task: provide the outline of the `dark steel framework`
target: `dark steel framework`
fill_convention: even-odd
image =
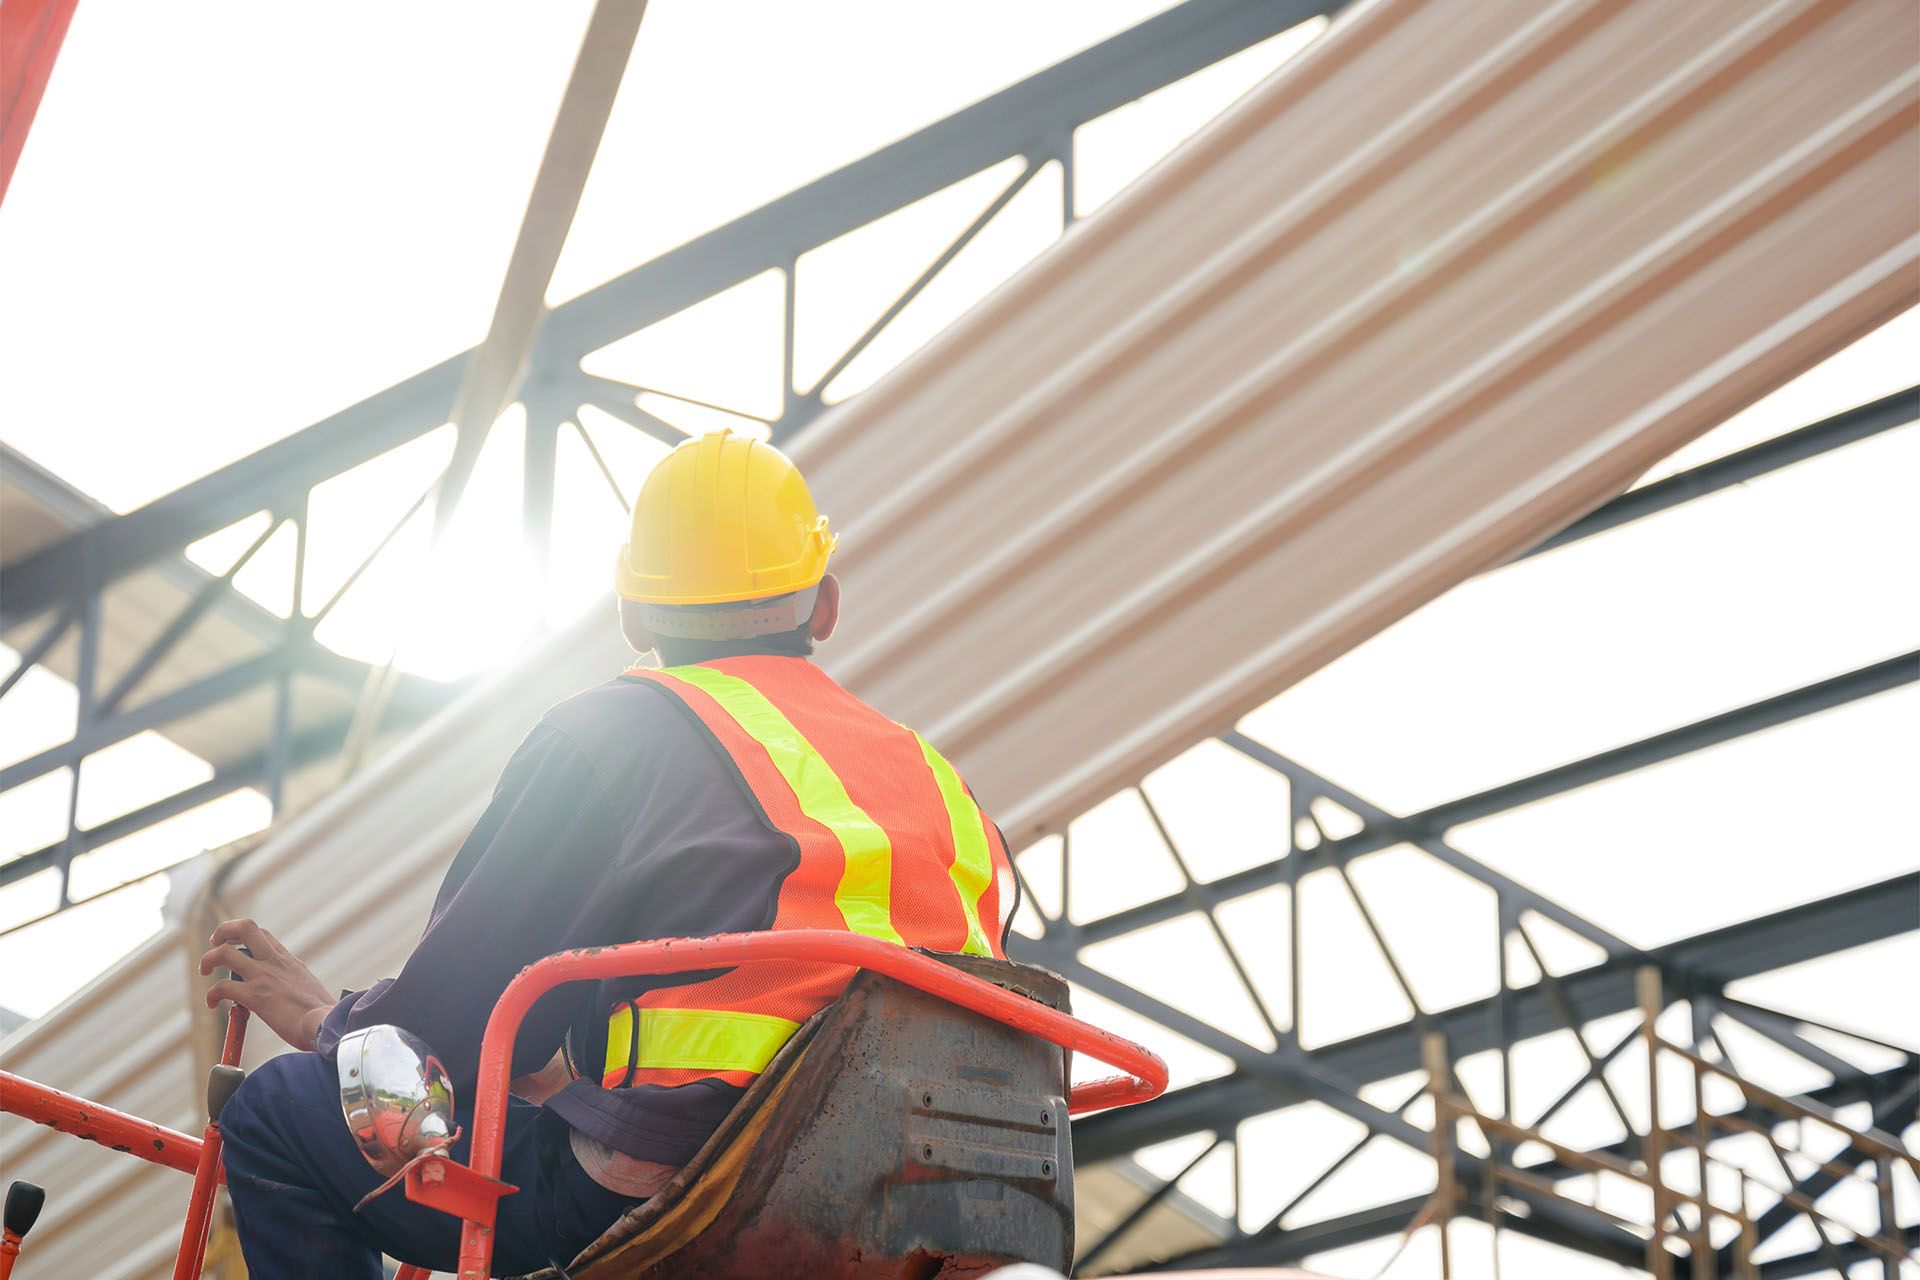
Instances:
[[[1211,1144],[1081,1255],[1081,1270],[1097,1272],[1097,1264],[1245,1120],[1300,1102],[1320,1103],[1364,1125],[1368,1131],[1262,1225],[1248,1232],[1231,1219],[1231,1239],[1165,1265],[1199,1267],[1295,1262],[1308,1255],[1402,1232],[1429,1206],[1424,1196],[1305,1225],[1282,1225],[1294,1209],[1375,1141],[1399,1142],[1425,1153],[1431,1135],[1406,1117],[1423,1089],[1392,1110],[1362,1100],[1359,1089],[1421,1068],[1421,1037],[1441,1033],[1452,1061],[1490,1049],[1500,1054],[1502,1105],[1494,1111],[1535,1129],[1553,1119],[1591,1082],[1600,1089],[1629,1139],[1600,1150],[1637,1156],[1634,1128],[1605,1069],[1637,1040],[1637,1029],[1597,1044],[1591,1024],[1635,1007],[1634,971],[1653,964],[1669,995],[1688,1003],[1695,1052],[1739,1069],[1716,1027],[1724,1018],[1755,1032],[1834,1077],[1832,1083],[1796,1100],[1822,1109],[1869,1102],[1875,1126],[1896,1132],[1915,1121],[1920,1099],[1920,1053],[1899,1045],[1900,1065],[1870,1072],[1804,1034],[1807,1021],[1726,996],[1735,981],[1920,929],[1920,873],[1911,873],[1644,952],[1462,852],[1445,839],[1452,828],[1920,681],[1920,651],[1914,651],[1411,814],[1394,815],[1240,731],[1220,736],[1226,746],[1287,778],[1291,809],[1286,846],[1274,860],[1206,882],[1197,880],[1143,786],[1135,791],[1185,883],[1179,891],[1087,922],[1043,914],[1039,937],[1017,939],[1019,957],[1055,968],[1086,989],[1231,1060],[1234,1071],[1138,1108],[1088,1118],[1075,1127],[1077,1157],[1091,1163],[1192,1134],[1209,1134]],[[1271,1012],[1216,913],[1221,905],[1280,884],[1297,888],[1302,875],[1332,868],[1414,1017],[1402,1025],[1309,1050]],[[1354,858],[1400,845],[1417,848],[1492,890],[1497,901],[1499,989],[1491,998],[1448,1009],[1424,1009],[1387,932],[1348,869]],[[1084,958],[1086,949],[1192,913],[1200,913],[1278,1047],[1263,1051],[1101,971]],[[1535,548],[1529,556],[1599,534],[1920,419],[1920,387],[1914,387],[1626,493]],[[1611,1220],[1511,1188],[1489,1206],[1478,1197],[1488,1178],[1483,1160],[1461,1156],[1454,1173],[1467,1201],[1495,1224],[1631,1266],[1640,1266],[1645,1243]],[[1513,1116],[1512,1054],[1517,1042],[1563,1030],[1571,1032],[1586,1063],[1538,1116]],[[1604,961],[1572,972],[1552,974],[1525,913],[1533,912],[1601,949]],[[1817,1220],[1818,1250],[1763,1265],[1767,1278],[1811,1274],[1878,1257],[1857,1243],[1832,1241]],[[1831,1168],[1789,1178],[1798,1197],[1815,1204],[1841,1181]],[[1291,1008],[1300,1009],[1300,898],[1291,892]],[[1782,1197],[1758,1222],[1761,1244],[1804,1215]],[[1359,819],[1358,831],[1333,839],[1316,809],[1325,800]],[[1509,969],[1509,940],[1523,947],[1542,977],[1519,984]],[[1546,1161],[1521,1168],[1544,1178],[1570,1178],[1575,1171]],[[1901,1241],[1920,1244],[1920,1224],[1882,1224]],[[1069,848],[1061,837],[1059,876],[1067,882]]]
[[[1633,1039],[1596,1043],[1590,1024],[1633,1008],[1635,967],[1657,965],[1669,993],[1690,1003],[1698,1052],[1717,1052],[1715,1021],[1733,1019],[1830,1073],[1833,1082],[1795,1101],[1828,1108],[1867,1101],[1878,1125],[1897,1130],[1915,1117],[1917,1056],[1907,1049],[1897,1068],[1867,1072],[1806,1036],[1804,1021],[1726,997],[1733,980],[1920,928],[1920,874],[1908,875],[1644,952],[1452,847],[1449,828],[1885,691],[1920,679],[1920,653],[1910,653],[1409,815],[1392,814],[1239,732],[1222,736],[1224,745],[1287,778],[1292,809],[1288,838],[1270,862],[1207,882],[1195,879],[1143,790],[1139,792],[1185,880],[1180,892],[1091,921],[1050,916],[1017,953],[1232,1061],[1233,1071],[1145,1106],[1077,1121],[1073,1138],[1082,1164],[1112,1159],[1179,1136],[1211,1134],[1206,1153],[1234,1143],[1238,1123],[1292,1104],[1316,1102],[1361,1122],[1367,1134],[1267,1222],[1177,1261],[1188,1267],[1282,1261],[1403,1231],[1426,1201],[1409,1199],[1306,1225],[1285,1222],[1294,1207],[1377,1140],[1427,1149],[1429,1133],[1408,1116],[1419,1095],[1392,1109],[1361,1099],[1362,1086],[1420,1069],[1422,1034],[1442,1032],[1453,1059],[1490,1049],[1502,1057],[1504,1102],[1512,1108],[1511,1055],[1516,1042],[1565,1028],[1578,1040],[1586,1065],[1533,1126],[1559,1112],[1591,1081],[1625,1114],[1604,1069]],[[262,787],[277,804],[290,771],[337,756],[381,721],[421,719],[452,692],[342,658],[314,642],[313,630],[408,521],[436,502],[440,481],[427,485],[357,572],[315,613],[277,619],[235,592],[232,578],[283,524],[296,531],[296,579],[304,559],[308,496],[317,485],[446,423],[468,356],[462,353],[129,514],[99,521],[6,567],[0,630],[39,623],[0,695],[77,630],[80,715],[71,740],[0,770],[0,792],[80,761],[107,746],[268,686],[277,692],[262,748],[200,785],[84,830],[71,803],[66,838],[0,865],[0,886],[53,867],[65,877],[77,855],[243,787]],[[1101,115],[1341,4],[1338,0],[1190,0],[1174,9],[655,259],[552,310],[541,329],[519,399],[526,409],[523,518],[530,543],[544,549],[551,530],[558,433],[575,429],[585,404],[669,444],[684,434],[638,406],[643,388],[583,372],[582,357],[771,269],[785,278],[784,404],[769,433],[785,439],[822,412],[822,393],[1048,163],[1062,166],[1062,227],[1073,219],[1074,131]],[[1214,913],[1220,905],[1322,868],[1334,870],[1415,1016],[1404,1025],[1309,1049],[1267,1007]],[[1012,157],[1023,163],[1009,183],[806,389],[794,386],[794,270],[802,254]],[[1347,869],[1355,857],[1405,843],[1491,888],[1497,901],[1501,987],[1493,997],[1450,1009],[1423,1008],[1388,935]],[[1086,948],[1196,911],[1207,921],[1277,1045],[1264,1051],[1107,975],[1085,959]],[[1560,547],[1910,423],[1920,414],[1916,387],[1631,492],[1585,517],[1528,554]],[[1467,1198],[1495,1224],[1636,1266],[1644,1243],[1613,1221],[1519,1192],[1479,1204],[1483,1160],[1460,1155],[1454,1173]],[[98,670],[104,594],[140,571],[161,571],[190,586],[188,604],[105,689]],[[265,652],[140,701],[141,684],[211,609],[241,616],[268,641]],[[294,675],[316,676],[364,692],[355,715],[294,731],[288,690]],[[182,558],[185,546],[265,509],[268,527],[224,575],[205,574]],[[1606,959],[1588,968],[1553,975],[1523,914],[1530,911],[1600,948]],[[1111,1233],[1085,1244],[1081,1268],[1094,1270],[1181,1182],[1179,1176],[1154,1189]],[[1823,1239],[1818,1251],[1766,1264],[1767,1277],[1803,1275],[1863,1256],[1855,1245]],[[1314,803],[1328,800],[1356,817],[1359,829],[1334,839]],[[1509,939],[1531,953],[1542,978],[1523,984],[1507,969]],[[1814,1201],[1832,1186],[1830,1170],[1796,1181]],[[1769,1236],[1794,1215],[1782,1206],[1760,1223]],[[1548,1163],[1532,1170],[1551,1179],[1571,1173]],[[1290,970],[1298,1010],[1298,950]]]
[[[1197,881],[1143,786],[1135,790],[1185,882],[1178,892],[1086,922],[1043,915],[1040,937],[1018,939],[1019,956],[1054,968],[1090,991],[1232,1060],[1231,1074],[1173,1092],[1147,1106],[1089,1118],[1075,1127],[1076,1155],[1087,1163],[1197,1133],[1212,1143],[1081,1255],[1082,1270],[1091,1270],[1216,1148],[1232,1144],[1239,1123],[1295,1103],[1317,1102],[1365,1125],[1367,1132],[1254,1231],[1240,1229],[1218,1246],[1166,1261],[1181,1268],[1280,1263],[1403,1231],[1428,1207],[1424,1196],[1305,1225],[1282,1225],[1296,1207],[1376,1141],[1399,1142],[1425,1153],[1431,1135],[1406,1117],[1422,1089],[1391,1110],[1361,1100],[1359,1089],[1421,1068],[1421,1037],[1441,1032],[1452,1060],[1492,1049],[1501,1057],[1502,1114],[1535,1129],[1562,1112],[1590,1082],[1600,1089],[1629,1139],[1600,1150],[1638,1155],[1623,1102],[1604,1070],[1636,1041],[1637,1030],[1596,1044],[1592,1023],[1635,1008],[1634,973],[1641,965],[1656,965],[1669,994],[1689,1004],[1694,1051],[1739,1068],[1715,1028],[1721,1018],[1737,1022],[1833,1076],[1833,1083],[1796,1100],[1827,1108],[1870,1102],[1875,1125],[1896,1132],[1915,1120],[1920,1097],[1920,1054],[1902,1046],[1900,1066],[1869,1072],[1805,1035],[1805,1020],[1729,998],[1725,988],[1737,980],[1920,929],[1920,873],[1908,874],[1644,952],[1448,844],[1449,829],[1919,681],[1917,650],[1411,814],[1394,815],[1242,732],[1221,735],[1223,744],[1287,778],[1291,810],[1286,847],[1271,861],[1206,882]],[[1302,875],[1332,868],[1414,1016],[1399,1026],[1312,1049],[1303,1048],[1296,1027],[1276,1020],[1215,912],[1221,905],[1279,884],[1297,888]],[[1354,858],[1400,845],[1417,848],[1492,890],[1497,901],[1499,990],[1490,998],[1450,1009],[1424,1009],[1389,936],[1348,868]],[[1196,912],[1202,915],[1278,1047],[1263,1052],[1087,963],[1085,949]],[[1535,548],[1529,556],[1599,534],[1913,422],[1920,414],[1920,387],[1914,387],[1626,493]],[[1477,1198],[1487,1179],[1483,1160],[1461,1157],[1454,1174],[1469,1202],[1495,1224],[1631,1266],[1640,1266],[1645,1243],[1607,1218],[1510,1189],[1490,1207]],[[1586,1064],[1537,1116],[1513,1116],[1512,1053],[1517,1042],[1565,1029],[1575,1037]],[[1533,912],[1601,949],[1605,960],[1570,973],[1552,974],[1524,912]],[[1819,1222],[1820,1249],[1761,1267],[1768,1278],[1809,1274],[1876,1257],[1861,1246],[1829,1240]],[[1292,1008],[1300,1009],[1299,894],[1289,892]],[[1359,830],[1333,839],[1315,808],[1323,800],[1359,818]],[[1792,1181],[1797,1194],[1816,1204],[1840,1179],[1825,1168]],[[1519,942],[1543,976],[1523,985],[1509,971],[1509,940]],[[1759,1220],[1761,1243],[1802,1215],[1782,1200]],[[1571,1177],[1573,1171],[1549,1162],[1524,1167],[1544,1177]],[[1920,1225],[1892,1228],[1903,1240],[1920,1243]],[[1069,853],[1062,837],[1059,873],[1065,884]]]
[[[243,788],[263,788],[278,813],[285,780],[294,770],[338,758],[354,764],[378,727],[421,719],[449,699],[453,690],[341,657],[315,642],[314,631],[412,520],[427,511],[441,528],[463,477],[450,469],[427,483],[344,584],[314,612],[280,620],[234,590],[233,580],[285,524],[295,530],[295,602],[302,599],[310,494],[318,485],[441,427],[450,417],[472,352],[463,352],[123,516],[100,519],[4,567],[0,632],[38,623],[0,694],[77,630],[79,711],[72,739],[0,769],[0,794],[146,730],[157,730],[267,687],[275,693],[261,748],[202,783],[91,828],[79,826],[79,777],[70,791],[66,836],[0,866],[0,886],[52,868],[62,876],[56,911],[72,905],[68,882],[75,857]],[[775,441],[791,436],[824,410],[823,392],[1049,163],[1062,167],[1062,226],[1071,221],[1075,131],[1093,119],[1341,5],[1346,0],[1191,0],[736,219],[551,310],[542,323],[517,397],[526,410],[522,512],[528,542],[544,565],[552,528],[559,433],[577,431],[624,511],[627,500],[578,417],[586,405],[669,445],[686,434],[638,406],[643,392],[684,398],[586,373],[580,363],[591,353],[772,269],[783,273],[783,409],[766,427]],[[805,253],[1013,158],[1021,169],[806,389],[794,386],[795,268]],[[104,690],[98,673],[106,592],[131,574],[157,568],[188,587],[189,602]],[[217,610],[260,634],[266,650],[142,700],[132,696],[208,613]],[[184,558],[185,547],[264,510],[268,525],[225,574],[207,575]],[[361,694],[353,714],[297,728],[291,711],[293,679],[305,675],[332,681]],[[465,439],[455,457],[467,467],[478,444]]]

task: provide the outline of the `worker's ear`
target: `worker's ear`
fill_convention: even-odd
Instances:
[[[826,641],[834,632],[839,618],[841,599],[840,583],[835,575],[828,574],[821,581],[815,606],[809,623],[809,632],[814,641]]]
[[[621,598],[619,602],[619,620],[623,638],[636,653],[643,655],[655,649],[657,642],[642,622],[641,609],[639,603]]]

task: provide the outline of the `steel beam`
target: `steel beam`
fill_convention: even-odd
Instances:
[[[1920,1106],[1920,1076],[1916,1076],[1910,1061],[1899,1080],[1891,1082],[1896,1090],[1874,1099],[1870,1129],[1889,1129],[1897,1134],[1912,1123]],[[1871,1158],[1856,1152],[1831,1158],[1825,1166],[1816,1168],[1792,1184],[1791,1193],[1814,1205],[1843,1180],[1833,1161],[1839,1161],[1851,1167],[1871,1162]],[[1804,1212],[1783,1198],[1760,1215],[1756,1225],[1757,1245],[1762,1245]],[[1731,1265],[1730,1245],[1720,1254],[1723,1269]]]
[[[1399,818],[1370,823],[1355,835],[1320,846],[1315,855],[1347,860],[1401,843],[1417,843],[1441,836],[1451,827],[1490,816],[1920,680],[1920,652],[1903,654],[1826,680]],[[1179,916],[1193,908],[1188,894],[1178,892],[1073,927],[1074,941],[1083,946],[1115,938]],[[1231,901],[1287,881],[1287,857],[1224,876],[1203,886],[1204,896],[1212,903]],[[1288,758],[1237,730],[1221,735],[1221,741],[1248,757],[1284,773],[1298,769]]]
[[[1139,1267],[1145,1273],[1291,1264],[1306,1256],[1365,1242],[1403,1231],[1427,1205],[1426,1197],[1404,1199],[1302,1227],[1278,1239],[1250,1236]],[[1757,1265],[1761,1280],[1796,1280],[1807,1275],[1832,1274],[1828,1252],[1818,1249]],[[1586,1251],[1584,1244],[1551,1224],[1501,1211],[1500,1227],[1578,1251]],[[1878,1254],[1855,1241],[1835,1244],[1834,1253],[1848,1266],[1878,1258]],[[1643,1249],[1623,1253],[1616,1251],[1601,1256],[1637,1273],[1645,1261]],[[1479,1214],[1485,1211],[1476,1190],[1464,1193],[1461,1212]],[[1903,1245],[1910,1249],[1920,1248],[1920,1227],[1905,1227],[1899,1233]]]
[[[1850,1065],[1833,1082],[1798,1096],[1795,1100],[1829,1110],[1863,1101],[1875,1102],[1910,1089],[1917,1063],[1910,1061],[1875,1073]],[[1586,1176],[1590,1171],[1572,1168],[1554,1159],[1546,1159],[1517,1167],[1520,1171],[1553,1180]],[[1762,1103],[1745,1102],[1736,1111],[1715,1114],[1716,1118],[1763,1121],[1779,1119],[1777,1115]],[[1596,1154],[1636,1159],[1636,1139],[1642,1135],[1630,1135],[1592,1150]]]
[[[789,269],[801,254],[1010,157],[1057,148],[1075,127],[1342,4],[1345,0],[1190,0],[638,267],[554,309],[534,348],[529,385],[570,375],[583,355],[771,268]],[[0,627],[9,627],[85,590],[97,590],[179,548],[396,447],[448,421],[463,372],[474,352],[467,350],[125,515],[84,529],[9,566]]]
[[[1251,1235],[1137,1267],[1143,1272],[1285,1265],[1311,1254],[1332,1251],[1403,1231],[1427,1206],[1428,1197],[1414,1197],[1372,1206],[1272,1236]]]
[[[1920,929],[1920,873],[1912,873],[1666,945],[1647,954],[1666,974],[1675,995],[1714,990],[1732,981]],[[1153,1102],[1075,1122],[1076,1156],[1089,1163],[1275,1110],[1295,1100],[1269,1081],[1239,1070],[1231,1075],[1174,1091]],[[1410,1022],[1310,1051],[1306,1056],[1330,1076],[1365,1084],[1419,1069],[1419,1027]],[[1560,986],[1572,1004],[1589,1021],[1634,1008],[1633,970],[1640,960],[1629,958],[1560,976]],[[1455,1059],[1498,1046],[1494,997],[1433,1014],[1432,1025],[1445,1032]],[[1542,985],[1507,993],[1515,1040],[1545,1034],[1561,1026]],[[1009,948],[1015,955],[1030,955],[1031,941],[1015,936]]]
[[[284,502],[327,479],[421,435],[446,422],[463,357],[454,357],[129,513],[76,532],[6,568],[6,604],[0,611],[0,627],[8,627],[82,591],[95,591],[263,508]]]
[[[1428,1197],[1417,1197],[1375,1206],[1271,1236],[1250,1236],[1164,1260],[1140,1269],[1149,1273],[1162,1270],[1196,1271],[1220,1268],[1248,1268],[1295,1263],[1307,1255],[1324,1252],[1402,1232],[1428,1206]],[[1591,1234],[1537,1214],[1517,1215],[1500,1211],[1501,1227],[1624,1266],[1634,1266],[1645,1257],[1641,1241],[1620,1229],[1600,1242]],[[1483,1212],[1479,1190],[1466,1189],[1458,1207],[1462,1214]]]
[[[453,455],[439,483],[434,515],[435,539],[443,535],[492,426],[513,401],[528,367],[538,331],[548,312],[546,294],[635,45],[647,0],[598,0],[591,14],[540,164],[485,338],[466,363],[451,415],[456,435]]]
[[[87,495],[10,446],[0,443],[0,472],[29,495],[31,502],[45,509],[72,532],[111,522],[119,517],[111,508]],[[283,621],[258,603],[228,585],[218,606],[222,620],[244,629],[255,638],[270,643],[278,634]],[[217,577],[185,558],[179,547],[172,554],[153,561],[153,571],[190,599]],[[0,567],[4,588],[0,595],[0,629],[10,629],[28,614],[12,607],[13,567]]]
[[[1260,1231],[1167,1260],[1147,1269],[1296,1264],[1309,1255],[1361,1243],[1401,1231],[1429,1204],[1426,1197],[1418,1197],[1370,1207],[1317,1222]],[[1814,1091],[1806,1097],[1828,1108],[1864,1100],[1881,1098],[1905,1088],[1906,1105],[1911,1106],[1912,1063],[1880,1072],[1857,1074]],[[1521,1167],[1522,1172],[1551,1182],[1582,1175],[1581,1171],[1546,1161]],[[1587,1242],[1570,1237],[1562,1227],[1549,1226],[1547,1234],[1530,1233],[1571,1248],[1587,1249]],[[1484,1211],[1476,1183],[1462,1181],[1468,1192],[1464,1211]],[[1803,1275],[1802,1262],[1821,1260],[1825,1255],[1818,1251],[1795,1260],[1778,1275]],[[1596,1154],[1631,1157],[1628,1139],[1597,1148]],[[1735,1118],[1758,1117],[1765,1109],[1750,1104],[1733,1114]],[[1505,1217],[1501,1226],[1525,1231],[1525,1218]],[[1618,1258],[1624,1265],[1637,1267],[1642,1259],[1630,1256]],[[1160,1195],[1178,1183],[1178,1178],[1160,1189]],[[1721,1260],[1722,1274],[1730,1263],[1724,1255]]]
[[[1345,0],[1189,0],[1181,4],[659,257],[556,309],[542,337],[543,366],[554,367],[770,269],[785,269],[805,252],[1011,157],[1053,154],[1076,127],[1301,23],[1344,7]]]
[[[85,756],[146,730],[158,729],[175,720],[198,713],[267,682],[296,663],[296,656],[290,649],[277,649],[249,658],[94,724],[83,724],[72,739],[0,769],[0,791],[8,790],[56,769],[77,765]]]
[[[242,789],[265,784],[270,776],[275,756],[271,745],[250,757],[217,768],[212,777],[149,804],[78,831],[71,845],[65,838],[0,864],[0,886],[11,884],[51,867],[62,867],[74,857],[126,837]],[[341,718],[295,736],[288,744],[285,761],[289,772],[326,758],[338,751],[350,719]]]
[[[1656,764],[1920,680],[1920,651],[1902,654],[1865,667],[1568,764],[1551,769],[1423,811],[1404,820],[1408,831],[1438,832]]]
[[[1518,559],[1526,559],[1625,525],[1913,422],[1920,414],[1920,386],[1914,386],[1625,493],[1532,548]]]

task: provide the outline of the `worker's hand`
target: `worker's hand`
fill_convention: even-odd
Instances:
[[[295,1049],[312,1050],[321,1022],[336,1000],[332,992],[270,933],[249,918],[222,922],[210,936],[211,948],[200,959],[200,973],[205,976],[224,966],[243,980],[224,979],[210,985],[205,998],[209,1009],[226,999],[242,1005]]]

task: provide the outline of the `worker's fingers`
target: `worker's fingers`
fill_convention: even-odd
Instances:
[[[227,943],[212,948],[201,957],[199,971],[204,976],[212,974],[216,968],[225,968],[237,974],[243,979],[252,977],[259,966],[259,961],[242,949],[241,944]]]
[[[246,989],[246,984],[228,979],[211,984],[205,995],[206,1006],[211,1009],[216,1007],[223,1001],[231,1001],[244,1004],[242,996]]]
[[[216,927],[209,939],[210,944],[215,946],[231,942],[259,949],[267,945],[271,937],[252,918],[242,918],[223,922]]]

